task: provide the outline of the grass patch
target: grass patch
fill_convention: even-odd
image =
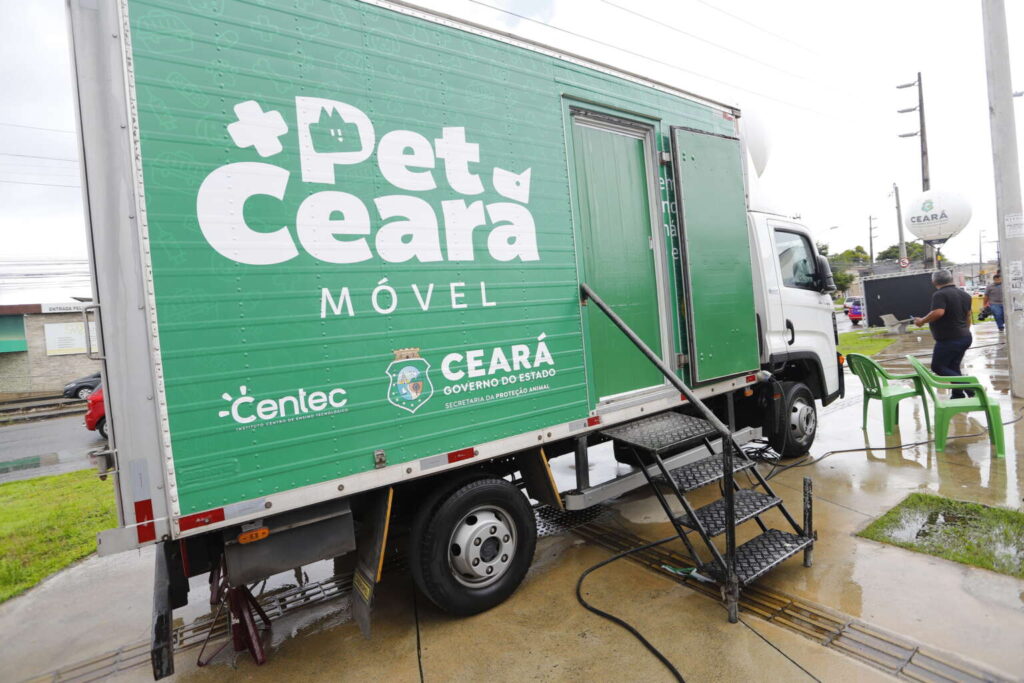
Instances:
[[[913,493],[857,535],[862,537],[973,566],[991,570],[1024,579],[1024,512],[953,500],[929,494]]]
[[[895,336],[887,335],[885,329],[868,329],[866,330],[856,330],[840,333],[838,350],[842,354],[856,353],[868,356],[872,356],[881,352],[895,341]]]
[[[0,603],[22,593],[47,576],[96,551],[96,533],[116,525],[115,499],[112,480],[100,481],[92,470],[0,484]]]

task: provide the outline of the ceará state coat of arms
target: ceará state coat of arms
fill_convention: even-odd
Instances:
[[[388,367],[386,373],[389,379],[388,402],[413,414],[431,398],[434,390],[429,375],[430,364],[419,355],[420,348],[403,348],[394,351],[395,359]]]

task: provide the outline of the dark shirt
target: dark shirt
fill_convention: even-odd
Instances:
[[[944,309],[945,313],[941,318],[929,324],[933,338],[937,341],[944,341],[961,338],[970,335],[969,318],[971,314],[971,296],[956,286],[950,285],[939,288],[932,296],[931,309]]]
[[[988,298],[990,304],[1004,304],[1003,296],[1002,283],[995,283],[988,285],[985,294]]]

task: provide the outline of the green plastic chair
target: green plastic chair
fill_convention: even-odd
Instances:
[[[915,373],[905,374],[891,374],[871,358],[860,354],[850,353],[846,357],[850,369],[863,383],[863,413],[862,428],[866,428],[869,403],[872,400],[881,400],[882,406],[884,431],[886,435],[892,435],[895,424],[899,424],[899,402],[905,398],[921,397],[927,428],[931,432],[931,423],[922,380]],[[889,381],[910,380],[914,387],[903,385],[890,385]]]
[[[1002,458],[1005,454],[1004,433],[1000,407],[997,403],[989,399],[984,388],[977,378],[969,376],[949,377],[936,375],[915,358],[908,355],[907,359],[916,370],[935,407],[935,442],[937,451],[944,451],[948,435],[949,422],[955,414],[979,411],[985,411],[990,441],[996,448],[997,456]],[[936,389],[950,389],[973,390],[974,397],[951,399],[940,399],[936,393]]]

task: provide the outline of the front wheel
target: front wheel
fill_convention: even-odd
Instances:
[[[429,497],[420,510],[412,529],[410,549],[410,564],[414,580],[422,593],[443,610],[456,615],[465,616],[485,611],[503,602],[521,583],[531,564],[536,543],[536,522],[526,496],[506,481],[492,477],[467,482],[453,490]]]
[[[106,422],[105,418],[101,418],[96,425],[96,430],[103,439],[108,439],[108,435]]]
[[[813,395],[805,384],[798,382],[783,382],[782,413],[777,424],[770,429],[769,442],[773,449],[784,458],[791,458],[801,456],[807,453],[814,441],[817,429],[817,421],[816,406]]]
[[[88,398],[93,392],[93,389],[90,387],[81,387],[76,393],[77,398],[84,400]]]

